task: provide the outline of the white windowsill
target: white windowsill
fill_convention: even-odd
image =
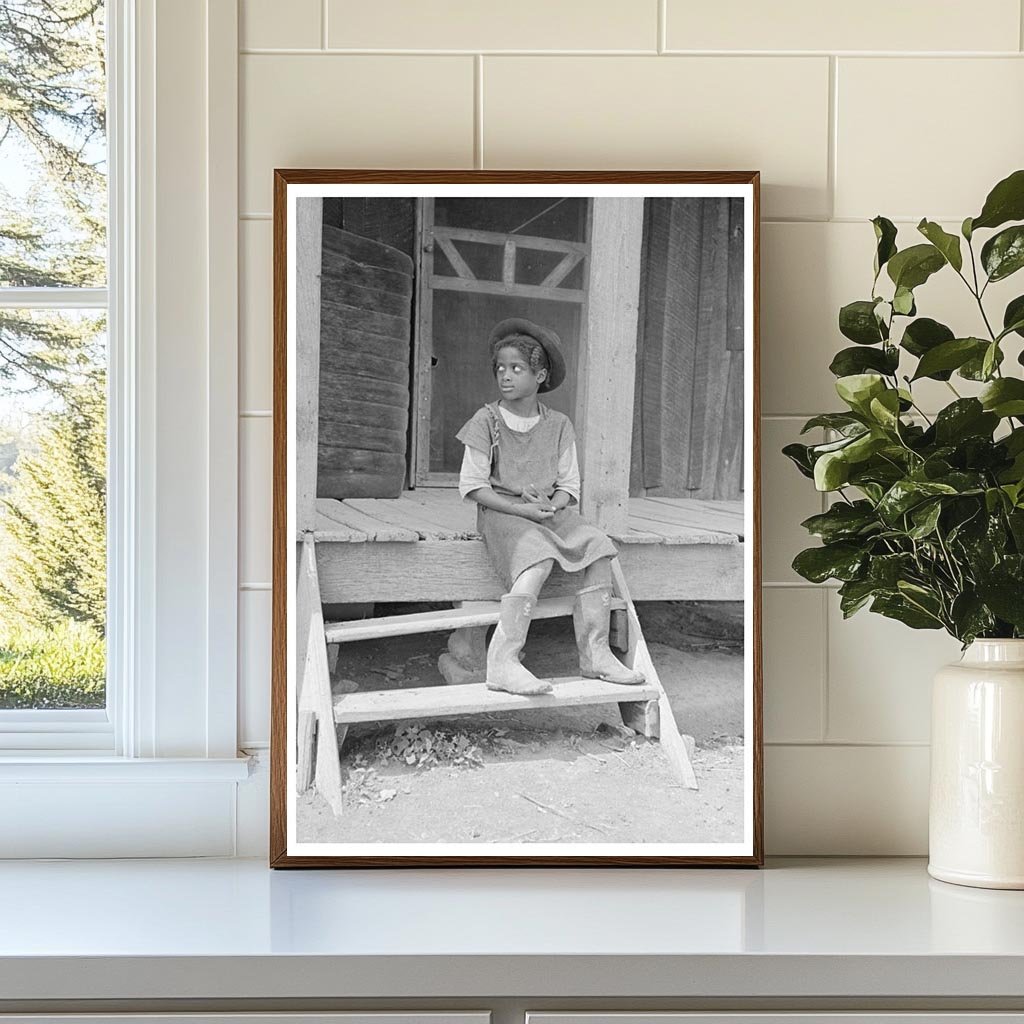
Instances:
[[[0,755],[0,783],[41,782],[141,782],[145,781],[168,782],[236,782],[245,780],[250,775],[250,758],[244,756],[233,758],[132,758],[109,755],[91,755],[80,751],[43,753],[34,751]]]

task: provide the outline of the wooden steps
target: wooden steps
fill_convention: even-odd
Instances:
[[[548,694],[525,696],[490,690],[483,684],[470,684],[454,686],[435,686],[344,694],[334,699],[334,718],[338,725],[362,722],[443,717],[493,712],[518,711],[533,708],[573,707],[612,703],[658,701],[659,691],[654,685],[626,686],[588,678],[569,677],[552,679],[553,691]]]
[[[325,638],[327,643],[342,643],[371,639],[493,625],[498,622],[500,615],[500,602],[496,601],[465,602],[460,608],[430,612],[423,612],[333,623],[326,623]],[[533,620],[567,616],[571,616],[574,602],[572,596],[538,600],[531,616]],[[625,602],[619,598],[612,598],[612,611],[625,609]]]
[[[618,558],[611,561],[614,591],[610,627],[611,646],[625,651],[623,663],[642,672],[647,682],[639,686],[618,685],[601,680],[572,677],[552,680],[553,692],[528,697],[490,690],[477,678],[451,685],[332,694],[327,654],[328,644],[450,630],[449,653],[454,639],[462,636],[467,651],[474,647],[468,638],[476,637],[479,657],[485,657],[484,630],[500,619],[500,601],[467,601],[453,609],[326,624],[322,620],[323,593],[319,576],[315,534],[311,530],[303,536],[298,577],[299,659],[296,787],[300,793],[314,783],[337,816],[343,813],[340,755],[349,727],[356,723],[424,719],[547,708],[616,704],[624,724],[646,738],[657,739],[685,788],[698,788],[690,759],[665,692],[649,653]],[[572,615],[575,595],[537,600],[531,617],[535,619]]]

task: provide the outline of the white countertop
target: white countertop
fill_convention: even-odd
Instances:
[[[628,996],[697,998],[795,996],[1024,997],[1024,894],[961,888],[932,880],[917,859],[772,860],[766,869],[269,870],[263,862],[238,860],[0,863],[0,1000],[173,998],[186,992],[194,998],[374,998]]]

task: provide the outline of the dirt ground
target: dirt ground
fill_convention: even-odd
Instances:
[[[623,727],[616,705],[516,712],[352,727],[342,750],[345,816],[340,821],[312,790],[297,799],[297,835],[304,842],[564,842],[568,843],[661,842],[720,843],[743,839],[743,702],[742,609],[735,605],[662,602],[637,606],[649,647],[681,732],[695,739],[693,763],[699,786],[696,793],[683,787],[656,740],[648,741]],[[446,634],[430,634],[345,645],[333,680],[336,690],[444,685],[436,658],[445,649]],[[533,624],[523,661],[537,675],[559,676],[579,673],[570,620],[546,620]]]

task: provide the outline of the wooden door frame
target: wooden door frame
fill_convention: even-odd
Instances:
[[[593,254],[591,241],[593,196],[587,198],[584,242],[566,242],[535,236],[507,236],[511,239],[532,243],[523,248],[553,249],[582,255],[584,265],[583,286],[579,289],[564,289],[557,286],[578,264],[557,266],[542,285],[517,284],[514,280],[514,244],[506,243],[502,281],[464,281],[458,277],[443,285],[435,285],[433,270],[434,236],[434,196],[417,197],[416,206],[415,241],[414,326],[412,370],[417,380],[410,390],[410,456],[407,477],[409,487],[456,487],[459,473],[431,471],[429,466],[431,428],[433,336],[433,295],[435,288],[492,294],[520,295],[524,298],[539,298],[572,303],[580,307],[581,340],[586,331]],[[469,229],[452,229],[452,234],[469,238],[475,234],[482,241],[491,242],[491,232],[475,232]]]

